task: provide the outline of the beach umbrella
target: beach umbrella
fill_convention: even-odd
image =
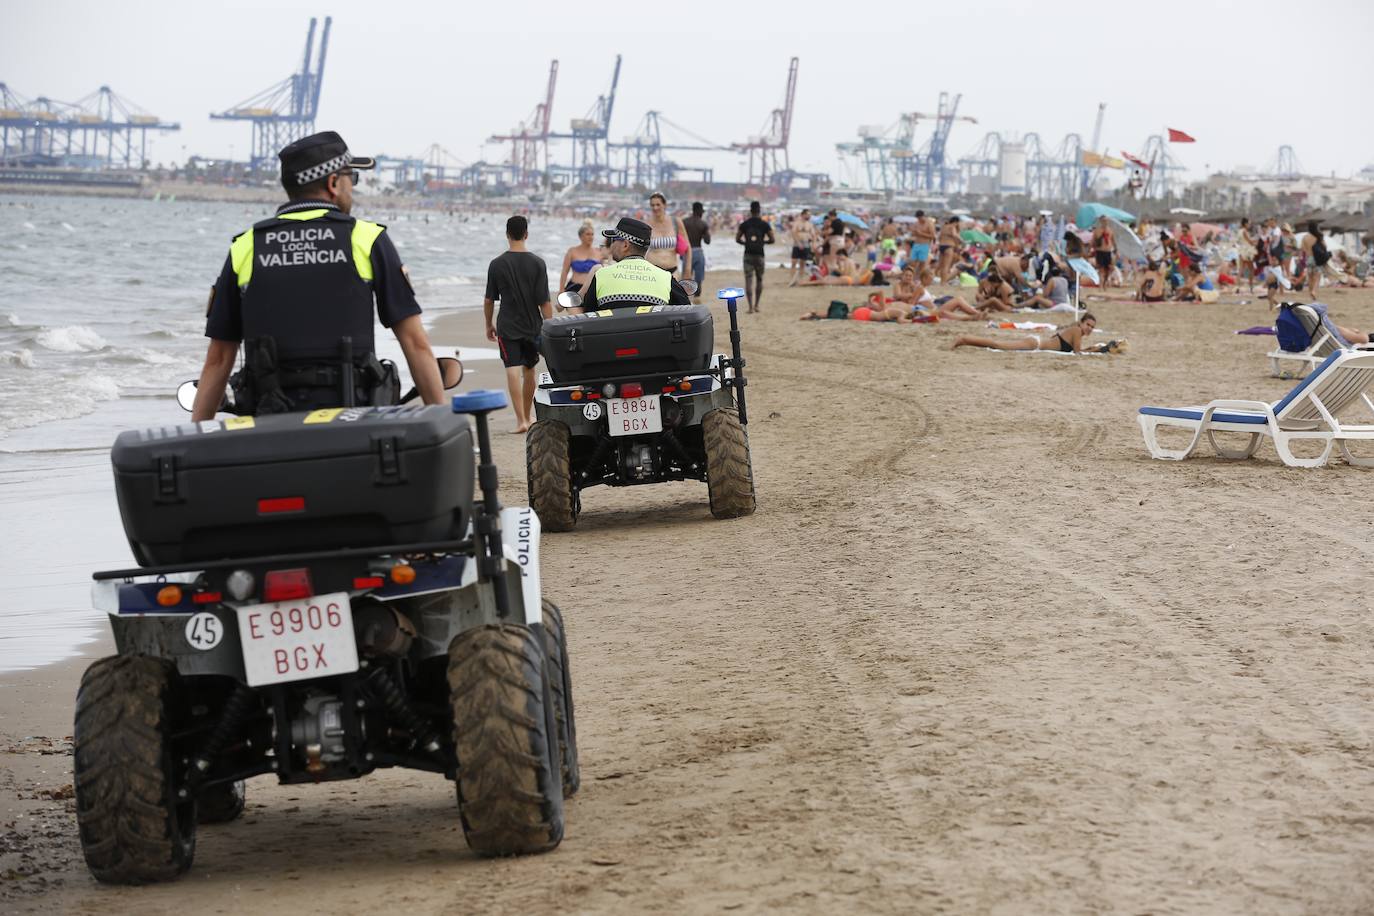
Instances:
[[[1196,222],[1191,224],[1191,229],[1193,237],[1200,242],[1204,238],[1210,233],[1219,236],[1223,233],[1223,227],[1214,223]]]
[[[963,241],[982,245],[995,244],[996,240],[994,237],[984,232],[974,229],[966,229],[961,231],[960,236]]]
[[[1146,259],[1143,243],[1139,237],[1125,224],[1109,217],[1108,223],[1115,236],[1118,251],[1127,259],[1139,261]]]
[[[1081,228],[1091,228],[1099,217],[1106,216],[1128,224],[1137,222],[1136,217],[1128,212],[1100,203],[1085,203],[1079,207],[1075,220],[1076,224]]]
[[[846,211],[837,212],[837,219],[845,223],[853,226],[857,228],[865,230],[869,228],[865,222],[857,216]]]

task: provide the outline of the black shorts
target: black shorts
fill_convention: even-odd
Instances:
[[[1100,268],[1107,269],[1111,267],[1113,262],[1113,254],[1109,251],[1097,251],[1095,254],[1096,265]]]
[[[498,336],[497,340],[503,364],[507,367],[520,367],[533,368],[539,362],[540,356],[537,339],[510,338]]]
[[[812,259],[812,250],[808,247],[797,246],[793,245],[791,254],[792,260],[797,260],[808,261]]]

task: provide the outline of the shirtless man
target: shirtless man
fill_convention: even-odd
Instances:
[[[917,210],[915,214],[916,222],[912,227],[911,260],[922,266],[930,260],[931,246],[935,244],[937,236],[937,229],[934,219],[927,216],[923,210]]]
[[[817,237],[815,228],[812,222],[809,209],[805,209],[790,223],[789,230],[792,240],[791,264],[792,274],[789,285],[794,286],[798,283],[807,263],[814,259],[814,245]]]
[[[1025,271],[1030,267],[1031,259],[1029,254],[1013,255],[999,256],[993,260],[994,271],[1004,282],[1010,285],[1016,294],[1029,292],[1029,286],[1025,278]]]
[[[1098,221],[1092,235],[1092,246],[1098,273],[1102,278],[1103,286],[1111,286],[1111,270],[1115,259],[1116,247],[1115,237],[1110,228],[1106,217],[1102,216]]]

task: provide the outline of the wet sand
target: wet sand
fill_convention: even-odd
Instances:
[[[783,289],[782,271],[771,272],[762,315],[743,316],[759,512],[748,520],[712,521],[700,483],[586,492],[577,532],[544,537],[544,587],[568,618],[584,777],[558,851],[520,860],[480,861],[464,848],[451,786],[435,776],[397,772],[315,787],[249,783],[250,809],[239,823],[201,829],[195,869],[175,885],[132,889],[97,887],[80,864],[63,750],[80,663],[0,678],[0,910],[141,913],[302,911],[687,912],[737,911],[876,912],[1366,913],[1373,910],[1374,682],[1369,671],[1371,526],[1361,498],[1374,476],[1339,463],[1314,472],[1283,468],[1268,445],[1250,462],[1149,460],[1133,416],[1141,403],[1190,404],[1216,397],[1277,398],[1294,383],[1267,377],[1272,337],[1236,337],[1232,331],[1272,320],[1263,301],[1210,306],[1089,302],[1103,329],[1132,343],[1122,358],[947,350],[973,323],[908,326],[795,320],[837,298],[860,304],[857,289]],[[523,438],[496,437],[504,501],[524,502]],[[1332,291],[1327,298],[1341,324],[1374,326],[1374,291]],[[436,322],[436,343],[476,344],[473,313]],[[478,362],[477,386],[500,384],[496,363]],[[710,275],[708,289],[740,282],[737,272]],[[717,311],[718,348],[726,347],[726,321]]]

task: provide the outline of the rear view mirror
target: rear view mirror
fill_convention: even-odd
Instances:
[[[557,301],[559,307],[565,310],[569,310],[581,307],[583,300],[581,294],[575,291],[566,291],[558,294]]]
[[[457,387],[462,381],[464,374],[464,368],[462,362],[454,357],[439,357],[438,362],[443,390],[449,391]]]
[[[198,386],[197,380],[191,380],[182,383],[178,388],[176,392],[177,401],[180,407],[189,413],[193,408]]]
[[[686,279],[679,281],[679,284],[687,294],[689,296],[695,296],[699,289],[699,285],[693,280]]]

